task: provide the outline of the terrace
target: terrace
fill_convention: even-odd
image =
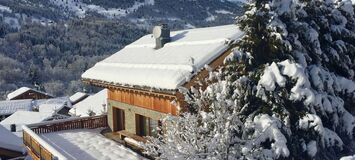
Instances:
[[[28,125],[23,127],[23,141],[29,153],[33,159],[56,160],[79,159],[84,159],[88,160],[93,159],[129,159],[133,160],[144,159],[140,155],[121,144],[108,138],[101,134],[103,130],[107,130],[108,126],[107,121],[107,115],[90,117],[80,118],[75,118],[64,120]],[[117,138],[115,135],[112,139]]]

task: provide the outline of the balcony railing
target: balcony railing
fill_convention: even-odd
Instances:
[[[104,127],[104,128],[108,127],[107,118],[107,114],[102,116],[89,117],[81,118],[76,118],[49,122],[27,125],[29,126],[23,126],[23,141],[26,146],[30,152],[31,156],[35,158],[47,160],[54,160],[61,159],[66,160],[66,158],[55,149],[42,139],[38,134],[62,131],[62,130],[85,129],[91,129]]]

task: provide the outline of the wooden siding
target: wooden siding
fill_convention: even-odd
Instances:
[[[47,160],[51,160],[53,159],[53,155],[46,149],[41,145],[33,138],[27,133],[28,132],[23,131],[23,141],[27,149],[30,156],[35,160],[40,159]]]
[[[170,103],[176,99],[173,95],[154,94],[154,93],[150,94],[142,92],[140,92],[132,90],[123,90],[114,88],[110,88],[108,92],[108,97],[111,101],[112,100],[132,105],[156,111],[163,113],[169,114],[176,115],[178,114],[177,107]]]

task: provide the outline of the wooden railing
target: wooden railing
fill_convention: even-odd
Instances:
[[[23,141],[29,152],[29,153],[34,160],[39,159],[51,160],[56,159],[54,155],[50,152],[34,138],[27,132],[23,131]]]
[[[106,114],[102,116],[88,117],[84,118],[72,119],[67,120],[53,121],[53,123],[36,124],[27,126],[31,129],[31,130],[37,134],[56,132],[64,130],[83,129],[91,129],[104,127],[108,127],[107,118]]]
[[[88,117],[63,120],[49,122],[34,124],[23,127],[23,141],[30,153],[33,159],[41,159],[48,160],[61,159],[65,159],[62,155],[41,138],[38,134],[62,131],[62,130],[85,129],[104,128],[108,127],[107,118],[107,114],[102,116]]]

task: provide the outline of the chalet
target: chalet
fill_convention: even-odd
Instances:
[[[111,139],[133,145],[137,145],[136,141],[144,141],[146,136],[156,136],[155,128],[161,124],[160,119],[168,115],[178,115],[186,109],[183,94],[178,90],[183,87],[188,88],[197,85],[199,80],[207,77],[210,69],[218,69],[223,63],[226,57],[232,53],[235,43],[243,34],[235,25],[229,25],[185,30],[171,32],[166,25],[155,26],[152,34],[146,35],[95,65],[82,74],[83,82],[106,89],[97,94],[106,94],[107,99],[94,105],[91,101],[98,99],[88,97],[83,101],[88,100],[83,107],[74,107],[69,113],[75,113],[81,108],[81,113],[85,113],[89,109],[93,108],[97,112],[106,105],[107,114],[96,116],[87,116],[67,119],[62,121],[27,125],[23,126],[23,140],[29,154],[35,159],[144,159],[119,145],[111,146],[112,142],[105,139]],[[107,138],[103,138],[101,128],[105,128],[105,134]]]
[[[12,92],[7,95],[7,99],[10,100],[28,99],[44,99],[53,98],[53,96],[47,93],[33,89],[26,87],[22,87]]]
[[[159,120],[168,114],[177,115],[184,110],[182,94],[178,92],[179,87],[184,87],[189,88],[194,85],[197,80],[205,77],[209,74],[205,67],[207,65],[214,69],[222,65],[224,60],[232,51],[234,42],[244,34],[234,25],[230,25],[214,27],[184,30],[180,31],[170,32],[166,25],[162,25],[154,27],[153,34],[146,35],[104,60],[100,62],[82,74],[82,79],[85,83],[108,89],[108,120],[109,128],[114,132],[118,132],[122,137],[129,136],[151,136],[155,134],[154,128],[160,124]]]

